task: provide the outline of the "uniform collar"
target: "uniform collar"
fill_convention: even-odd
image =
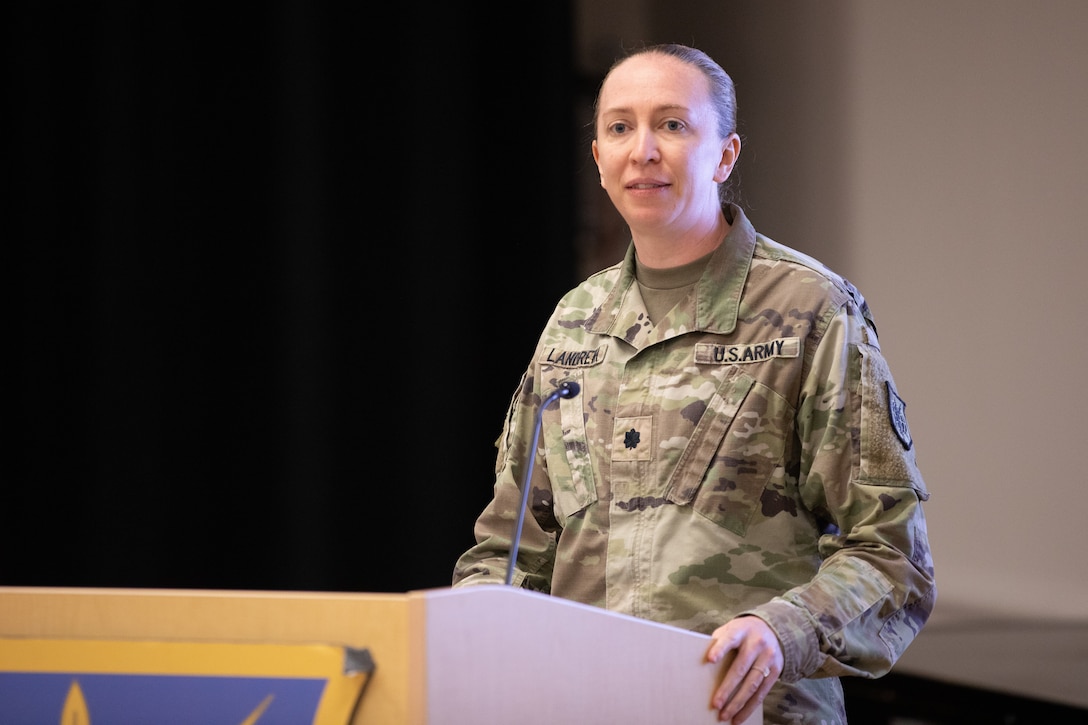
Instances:
[[[741,296],[755,250],[757,237],[755,229],[740,208],[731,203],[725,211],[732,219],[731,229],[723,241],[711,256],[701,277],[696,284],[692,298],[695,330],[726,335],[736,328]],[[588,330],[596,334],[610,334],[625,337],[624,330],[613,330],[617,323],[630,317],[634,304],[642,308],[641,297],[636,293],[635,260],[634,245],[630,244],[620,267],[620,276],[616,284],[588,324]]]

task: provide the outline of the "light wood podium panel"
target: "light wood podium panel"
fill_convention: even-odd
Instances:
[[[707,636],[512,587],[480,586],[413,591],[406,594],[73,588],[0,587],[0,637],[96,639],[339,645],[368,650],[375,664],[351,724],[356,725],[451,725],[482,724],[553,725],[558,722],[595,725],[717,722],[708,702],[721,668],[703,663]],[[761,712],[743,725],[761,725]]]

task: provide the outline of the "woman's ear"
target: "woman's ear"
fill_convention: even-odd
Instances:
[[[714,179],[717,183],[721,183],[727,180],[739,156],[741,145],[739,136],[735,132],[724,140],[721,160],[715,172]]]
[[[601,172],[599,160],[599,152],[596,139],[593,139],[591,146],[592,155],[595,163],[597,165],[598,171],[600,178],[600,183],[603,189],[604,186],[603,173]]]

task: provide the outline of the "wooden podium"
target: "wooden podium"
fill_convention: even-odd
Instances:
[[[574,724],[595,725],[717,722],[708,700],[720,676],[720,667],[702,662],[710,637],[505,585],[468,588],[423,590],[400,594],[0,587],[0,648],[46,640],[84,640],[298,644],[337,645],[366,651],[374,663],[350,720],[353,725]],[[760,725],[763,716],[759,712],[743,725]]]

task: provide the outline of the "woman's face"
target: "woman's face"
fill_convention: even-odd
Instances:
[[[591,147],[605,191],[634,234],[681,234],[706,230],[707,224],[716,224],[721,211],[717,185],[728,178],[739,151],[739,139],[734,133],[727,139],[718,138],[718,120],[709,95],[709,82],[699,69],[675,58],[653,53],[631,57],[616,67],[604,81],[599,98],[596,137]]]

